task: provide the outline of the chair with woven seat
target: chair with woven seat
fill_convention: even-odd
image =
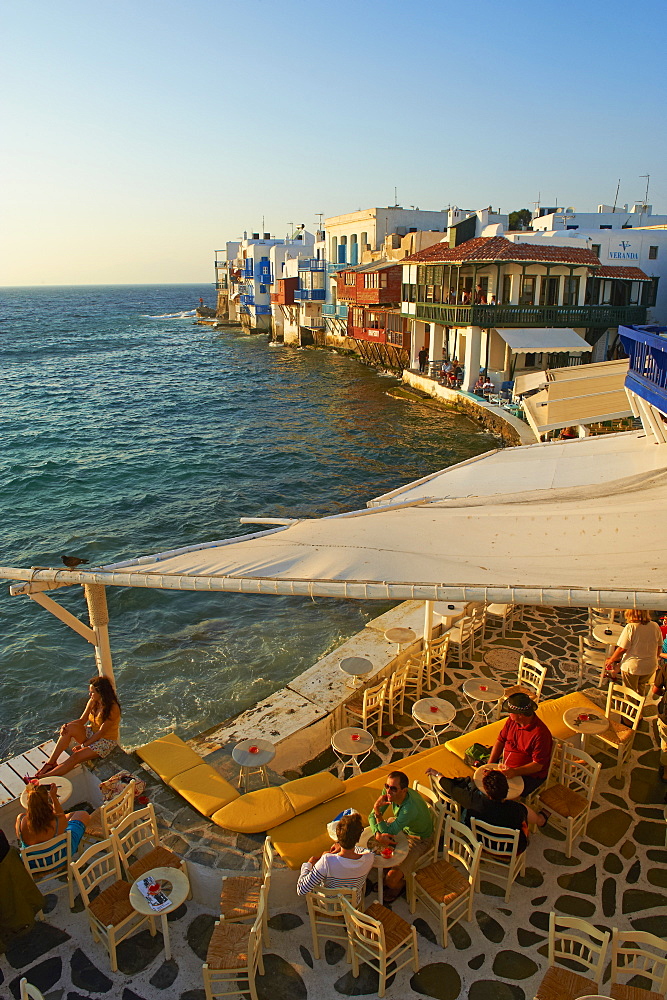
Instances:
[[[494,619],[501,624],[501,637],[505,637],[508,625],[511,632],[515,621],[523,619],[523,606],[512,604],[488,604],[486,607],[486,618],[484,626],[483,638],[485,640],[487,625],[494,623],[489,621],[489,618]]]
[[[83,837],[84,843],[108,839],[113,829],[134,810],[134,791],[136,782],[133,778],[121,793],[109,801],[104,803],[91,814]]]
[[[382,736],[382,725],[386,694],[389,684],[389,679],[383,679],[380,683],[366,688],[361,698],[355,699],[345,704],[345,708],[349,719],[354,723],[358,723],[362,729],[369,730],[373,724],[377,724],[378,735]]]
[[[540,664],[537,660],[522,654],[519,660],[517,679],[515,684],[505,689],[502,697],[498,702],[496,718],[501,718],[502,709],[505,699],[519,693],[524,693],[534,701],[539,703],[547,671],[547,667]]]
[[[611,977],[610,996],[616,1000],[663,1000],[667,991],[667,941],[647,932],[633,930],[620,932],[614,927],[612,934]],[[618,978],[629,974],[637,975],[651,981],[651,989],[645,989],[633,985],[620,983]]]
[[[386,705],[389,718],[389,723],[393,726],[395,713],[402,715],[404,712],[404,705],[406,690],[406,684],[411,668],[410,661],[405,661],[397,666],[389,677],[389,682],[387,693]]]
[[[453,820],[461,821],[461,808],[460,804],[446,794],[442,789],[437,778],[429,774],[430,786],[431,790],[439,802],[444,808],[446,814],[452,817]]]
[[[268,917],[268,897],[270,889],[271,874],[274,857],[274,851],[271,839],[266,836],[262,854],[261,874],[256,876],[249,875],[227,876],[223,880],[220,898],[220,918],[228,922],[241,922],[256,917],[261,893],[264,888],[264,908],[263,935],[265,945],[269,946]]]
[[[35,883],[40,886],[43,882],[57,881],[59,887],[61,878],[65,875],[68,887],[70,910],[75,905],[73,881],[70,864],[72,860],[71,841],[71,831],[67,831],[45,842],[20,848],[20,853],[23,864]],[[42,913],[39,919],[43,919]]]
[[[346,959],[350,961],[349,937],[344,915],[341,904],[341,899],[347,899],[351,906],[355,906],[357,894],[354,889],[339,888],[335,889],[320,888],[306,893],[306,899],[311,930],[314,957],[319,960],[321,956],[320,949],[320,940],[327,940],[336,941],[345,946],[347,954]]]
[[[550,813],[548,822],[561,827],[566,832],[566,851],[568,858],[572,857],[573,839],[583,834],[587,826],[591,805],[601,766],[586,753],[578,748],[556,741],[554,747],[549,773],[543,786],[540,786],[530,800],[531,805],[535,800]]]
[[[481,852],[478,870],[478,884],[482,877],[493,883],[505,888],[504,898],[506,903],[509,900],[512,884],[525,870],[525,851],[519,854],[519,830],[511,830],[505,827],[495,827],[472,816],[471,826],[474,837],[481,845]]]
[[[132,812],[116,826],[112,833],[112,838],[116,844],[120,859],[131,883],[151,869],[156,867],[179,868],[187,875],[187,864],[185,860],[161,844],[153,804],[149,803],[146,807]]]
[[[573,1000],[600,992],[606,954],[610,937],[609,932],[599,930],[591,924],[579,918],[560,916],[551,911],[549,922],[548,955],[549,966],[535,993],[534,1000]],[[578,966],[586,975],[571,970],[572,965]],[[567,963],[567,967],[556,965],[559,961]]]
[[[258,1000],[256,985],[257,972],[264,976],[262,945],[265,899],[265,891],[262,887],[259,896],[255,920],[251,926],[221,920],[216,922],[207,950],[206,960],[202,970],[206,1000],[215,1000],[220,997],[249,994],[252,1000]]]
[[[464,651],[470,657],[474,655],[476,637],[479,632],[483,636],[485,628],[486,616],[484,606],[472,608],[472,612],[458,621],[448,632],[450,639],[450,647],[457,647],[458,653],[459,667],[462,667]]]
[[[472,919],[472,910],[482,848],[467,826],[447,816],[444,837],[443,857],[411,873],[408,878],[407,893],[410,912],[415,913],[418,900],[437,918],[439,930],[438,940],[441,947],[446,948],[448,944],[449,930],[462,919],[468,922]]]
[[[602,749],[616,756],[616,766],[615,775],[617,779],[621,777],[623,766],[631,752],[637,730],[642,717],[646,696],[642,696],[621,684],[612,683],[608,686],[605,714],[609,721],[609,729],[601,733],[589,735],[588,742],[601,745]]]
[[[378,998],[385,995],[387,979],[411,963],[415,973],[419,971],[419,965],[416,929],[391,910],[376,902],[363,912],[354,909],[347,899],[342,898],[341,903],[349,936],[353,977],[358,978],[360,962],[368,965],[379,974]]]
[[[408,669],[405,681],[405,695],[415,701],[420,699],[423,695],[426,667],[426,652],[423,650],[409,656],[406,662]]]
[[[116,841],[112,838],[89,847],[80,857],[73,860],[70,865],[88,916],[91,932],[95,941],[102,940],[109,954],[112,972],[117,972],[117,945],[147,924],[152,936],[156,935],[155,918],[151,915],[144,915],[135,911],[129,899],[131,884],[122,879],[122,869]]]
[[[445,683],[445,675],[450,643],[450,637],[448,632],[427,643],[425,650],[425,662],[426,686],[430,690],[434,687],[442,687]]]

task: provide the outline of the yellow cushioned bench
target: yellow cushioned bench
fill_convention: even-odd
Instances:
[[[406,773],[411,784],[416,780],[428,786],[427,768],[432,767],[449,777],[469,777],[473,772],[462,760],[442,746],[437,746],[397,761],[354,776],[344,783],[344,790],[337,796],[269,830],[269,834],[276,850],[290,868],[296,869],[311,856],[323,853],[332,843],[325,826],[346,809],[351,808],[360,812],[366,822],[375,801],[383,791],[384,781],[391,770],[400,770]]]
[[[281,786],[264,788],[248,793],[217,810],[211,817],[214,823],[226,829],[243,833],[257,833],[264,832],[289,820],[338,795],[345,787],[343,782],[330,772],[322,772],[288,782]]]
[[[214,768],[204,762],[202,758],[177,735],[172,733],[136,749],[137,754],[162,780],[176,791],[196,810],[208,817],[239,796],[239,792],[220,775]]]
[[[579,692],[573,692],[559,698],[546,700],[538,705],[537,715],[547,726],[555,739],[563,740],[573,737],[573,732],[563,721],[563,712],[572,707],[580,707],[585,711],[599,711],[599,707],[583,694]],[[479,743],[485,746],[492,747],[508,718],[504,718],[473,731],[465,733],[445,743],[445,747],[463,760],[466,750],[474,743]]]

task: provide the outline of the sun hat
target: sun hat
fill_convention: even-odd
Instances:
[[[537,710],[537,705],[527,694],[519,692],[509,697],[505,702],[503,708],[505,712],[527,715],[534,714]]]

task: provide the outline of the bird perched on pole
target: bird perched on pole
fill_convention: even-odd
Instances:
[[[74,556],[62,555],[61,559],[64,565],[68,568],[74,570],[80,565],[88,563],[88,560]]]

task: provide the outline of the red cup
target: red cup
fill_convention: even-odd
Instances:
[[[148,893],[152,895],[158,894],[161,890],[161,882],[156,882],[155,884],[148,887]]]
[[[588,721],[589,719],[589,715],[585,713],[583,713],[578,716],[578,721]]]
[[[352,735],[351,733],[351,738],[353,741],[357,741],[360,739],[360,735],[355,733],[353,733]]]
[[[389,847],[385,847],[381,852],[382,856],[387,859],[393,857],[394,852],[393,848]]]
[[[247,749],[249,753],[255,754],[259,752],[259,748],[256,746],[251,746]]]
[[[488,686],[484,685],[480,685],[480,691],[486,692],[488,690]]]
[[[434,713],[438,712],[438,706],[432,705],[430,707],[430,711]]]

